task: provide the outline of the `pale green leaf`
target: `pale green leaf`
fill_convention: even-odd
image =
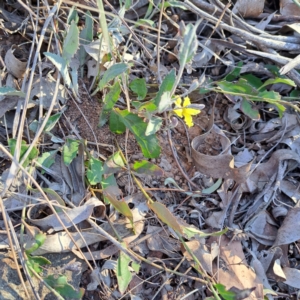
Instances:
[[[53,151],[45,152],[39,157],[38,156],[37,162],[43,167],[49,168],[54,164],[55,160],[55,155],[57,154],[57,150],[51,150]],[[41,173],[44,174],[45,172],[43,169]]]
[[[131,170],[139,174],[149,175],[156,176],[163,176],[163,171],[161,168],[154,164],[145,160],[141,160],[143,161],[136,161],[133,166]]]
[[[135,78],[129,85],[130,89],[135,93],[138,95],[138,100],[142,100],[146,97],[147,93],[147,89],[146,82],[144,78]]]
[[[59,71],[61,74],[63,78],[65,84],[69,87],[73,86],[72,85],[68,70],[67,66],[67,62],[65,59],[58,55],[52,53],[46,52],[44,54],[54,65]]]
[[[105,71],[98,85],[98,89],[101,90],[112,80],[124,73],[128,69],[128,65],[125,63],[115,63],[117,64],[113,64],[109,69]]]
[[[102,180],[103,173],[104,169],[103,168],[103,164],[100,160],[93,157],[91,157],[88,162],[87,178],[88,178],[90,184],[92,185],[96,185],[96,184],[101,182]]]
[[[121,91],[120,84],[117,80],[106,95],[104,99],[104,104],[102,108],[99,120],[99,127],[101,127],[106,124],[107,121],[110,113],[112,109],[118,100],[120,96]]]
[[[161,221],[166,224],[176,232],[177,234],[182,235],[182,229],[180,225],[174,215],[170,212],[166,206],[161,203],[157,202],[152,202],[154,203],[147,203],[147,204],[151,210],[155,211],[154,212]]]
[[[64,146],[63,147],[63,160],[65,164],[65,165],[69,166],[70,164],[77,155],[79,147],[79,143],[81,143],[77,140],[75,140],[68,138],[67,138]]]
[[[76,291],[73,286],[68,283],[67,281],[67,277],[63,275],[56,274],[54,275],[49,275],[45,278],[44,279],[45,282],[58,292],[61,296],[65,298],[78,299],[82,299],[82,298],[84,294],[84,289],[80,287],[79,291]]]
[[[269,79],[266,81],[264,83],[259,89],[260,91],[263,87],[273,84],[281,83],[286,84],[290,86],[296,87],[296,85],[294,81],[290,79],[286,78],[280,78],[278,77],[273,79],[274,78]]]
[[[162,113],[171,107],[171,106],[175,101],[175,100],[171,98],[171,95],[169,91],[165,91],[161,96],[160,103],[159,101],[158,108],[158,113]]]
[[[129,270],[129,264],[131,260],[129,256],[122,251],[121,251],[118,259],[117,268],[117,275],[118,287],[121,294],[123,294],[126,290],[128,286],[132,279],[132,275],[130,271]],[[123,244],[126,248],[126,244],[124,243]]]
[[[118,200],[112,193],[110,189],[111,188],[105,188],[103,191],[104,196],[106,197],[115,209],[129,219],[129,220],[135,232],[133,220],[133,216],[131,211],[127,203],[123,200]],[[111,176],[113,176],[112,174]]]
[[[199,20],[194,26],[190,23],[186,26],[182,43],[181,44],[179,51],[179,62],[181,66],[183,66],[191,62],[195,54],[198,47],[198,40],[196,34],[196,30],[199,24]]]
[[[126,127],[133,133],[142,151],[144,156],[148,158],[155,158],[159,156],[160,152],[160,148],[157,137],[154,135],[145,136],[147,125],[140,117],[135,114],[131,113],[126,110],[122,110],[116,109],[115,112],[119,115],[121,120]]]
[[[154,116],[152,116],[148,123],[145,134],[147,136],[155,134],[158,130],[159,131],[163,123],[162,118]]]
[[[16,96],[25,97],[25,93],[24,93],[21,91],[16,90],[13,88],[6,86],[2,86],[4,87],[0,87],[0,96]]]
[[[175,69],[172,69],[165,77],[162,82],[160,86],[159,90],[155,98],[154,99],[154,104],[158,107],[162,97],[163,93],[167,92],[171,92],[171,91],[176,80],[176,78]]]
[[[119,134],[121,134],[125,132],[126,128],[125,124],[122,121],[122,117],[113,110],[112,110],[110,114],[109,121],[109,127],[112,132]]]
[[[75,22],[73,21],[72,21],[67,33],[67,35],[64,41],[63,45],[62,58],[64,59],[69,63],[72,57],[73,57],[77,50],[79,46],[79,31],[77,26]]]

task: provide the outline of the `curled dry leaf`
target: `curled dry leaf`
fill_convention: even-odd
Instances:
[[[300,14],[300,7],[295,4],[293,0],[280,0],[280,13],[285,16],[290,16],[294,15],[295,16],[299,16]],[[297,1],[299,0],[295,0]]]
[[[69,236],[66,232],[59,232],[51,235],[47,235],[44,244],[38,249],[31,254],[36,255],[42,255],[48,253],[53,253],[68,252],[76,249],[77,248]],[[73,238],[80,249],[87,246],[85,245],[89,245],[106,240],[102,235],[91,232],[83,231],[81,233],[75,232],[70,233]],[[26,249],[31,248],[32,242],[28,239],[25,246]]]
[[[248,233],[252,238],[256,239],[259,243],[263,245],[272,246],[274,242],[276,237],[277,231],[276,223],[272,220],[271,216],[266,212],[265,211],[261,211],[252,219],[246,224],[245,228],[245,232],[249,232]]]
[[[284,269],[283,267],[283,272],[286,278],[287,279],[283,282],[286,284],[290,286],[295,288],[300,289],[300,271],[294,268],[285,267]]]
[[[251,175],[243,186],[244,191],[249,191],[254,192],[255,188],[261,191],[272,176],[277,173],[278,169],[279,163],[286,160],[290,160],[291,161],[289,165],[289,171],[299,166],[300,160],[300,156],[293,151],[285,149],[281,149],[274,152],[270,158],[266,163],[260,163]]]
[[[300,239],[300,207],[295,207],[289,211],[283,222],[283,223],[279,229],[278,232],[276,239],[273,246],[277,246],[289,244],[294,242]]]
[[[234,158],[231,154],[230,147],[231,144],[229,139],[225,135],[218,127],[214,125],[210,131],[193,139],[192,144],[192,157],[195,163],[197,170],[203,174],[215,178],[219,178],[232,179],[239,183],[244,183],[250,170],[251,162],[239,168],[234,168]],[[212,149],[216,147],[220,147],[219,145],[214,145],[214,141],[219,141],[221,147],[219,155],[210,155],[204,154],[199,152],[199,149],[205,148],[207,153]],[[210,145],[210,140],[208,141],[209,134],[211,134],[214,140]]]
[[[84,220],[88,219],[91,215],[93,211],[94,207],[98,206],[102,204],[102,202],[98,200],[99,201],[88,204],[84,204],[83,206],[77,207],[70,209],[64,209],[64,211],[59,212],[58,215],[60,219],[67,228],[79,223]],[[63,228],[59,221],[57,217],[53,214],[41,219],[32,219],[33,212],[33,208],[36,208],[36,206],[32,206],[28,211],[28,218],[32,224],[39,227],[45,231],[49,230],[51,227],[55,231],[63,230]]]
[[[238,0],[236,3],[234,8],[233,11],[237,11],[244,17],[256,17],[260,15],[263,11],[264,5],[265,0]]]
[[[14,54],[14,52],[17,48],[14,44],[7,52],[5,56],[5,63],[8,71],[14,76],[19,79],[23,77],[26,70],[27,62],[20,61]]]

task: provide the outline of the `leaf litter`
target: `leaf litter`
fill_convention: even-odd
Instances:
[[[299,90],[298,57],[300,49],[298,1],[270,2],[238,0],[233,6],[219,1],[186,0],[152,4],[148,1],[126,2],[122,4],[98,1],[53,3],[42,22],[37,7],[5,2],[1,8],[1,26],[3,38],[0,43],[2,61],[0,94],[1,190],[1,252],[10,251],[14,256],[14,267],[20,274],[17,288],[8,277],[0,295],[5,299],[12,288],[25,298],[46,297],[46,290],[39,296],[33,288],[33,278],[46,282],[53,297],[84,299],[269,299],[296,299],[299,289],[299,162]],[[78,271],[82,284],[71,282],[63,273]],[[61,255],[60,269],[54,272],[47,264],[56,259],[54,255]],[[56,10],[60,13],[55,18],[58,26],[48,27]],[[76,259],[65,264],[64,259],[71,251]],[[37,32],[39,42],[36,46],[34,38]],[[98,21],[104,9],[107,14]],[[50,272],[43,274],[42,268]]]

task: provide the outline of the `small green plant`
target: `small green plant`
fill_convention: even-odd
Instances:
[[[82,288],[77,292],[67,281],[66,276],[59,274],[48,275],[46,278],[42,276],[44,266],[51,265],[51,262],[43,256],[33,256],[32,253],[40,248],[44,243],[46,239],[46,235],[41,232],[36,234],[34,238],[34,242],[30,248],[25,250],[26,260],[26,265],[28,272],[31,277],[37,275],[42,277],[41,278],[44,282],[48,288],[58,296],[67,297],[74,299],[81,299],[84,294],[84,289]],[[65,299],[60,297],[59,297],[61,299]]]
[[[241,61],[234,70],[227,75],[223,80],[215,82],[209,82],[205,88],[201,86],[200,92],[201,94],[213,91],[219,93],[236,96],[240,96],[242,99],[240,106],[241,111],[252,119],[260,119],[259,109],[255,105],[256,102],[266,102],[272,104],[277,108],[279,116],[282,117],[283,113],[286,109],[285,106],[290,106],[299,112],[299,108],[288,100],[292,99],[298,96],[297,90],[293,90],[288,97],[282,97],[279,92],[269,89],[275,84],[284,84],[295,88],[296,84],[285,76],[279,75],[279,69],[275,66],[266,66],[274,75],[274,77],[263,82],[261,79],[252,74],[239,75],[243,64]]]

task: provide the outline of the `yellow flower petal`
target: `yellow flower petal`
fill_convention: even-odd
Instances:
[[[183,109],[177,109],[173,110],[173,112],[181,118],[183,118]]]
[[[182,101],[180,97],[177,97],[175,103],[177,107],[182,107],[182,104],[181,106]]]
[[[192,115],[196,115],[200,113],[201,111],[201,110],[189,108],[185,108],[186,113]]]
[[[192,127],[194,125],[193,121],[192,116],[188,114],[184,114],[184,118],[185,122],[188,127]]]
[[[183,107],[185,107],[191,104],[190,99],[189,97],[186,97],[184,98]]]

